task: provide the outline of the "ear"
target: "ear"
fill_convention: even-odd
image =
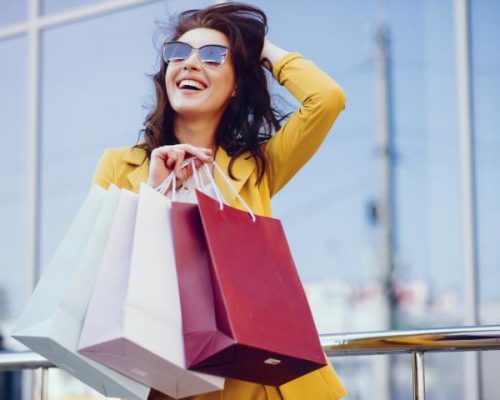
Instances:
[[[236,95],[237,87],[236,84],[231,94],[231,96],[233,99]]]

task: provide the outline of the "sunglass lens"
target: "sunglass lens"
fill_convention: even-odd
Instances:
[[[189,45],[182,43],[175,42],[173,43],[168,43],[164,46],[163,53],[163,57],[166,62],[184,61],[189,55],[192,49]]]
[[[208,65],[213,66],[220,66],[224,61],[224,59],[227,53],[227,49],[223,46],[211,45],[203,46],[199,51],[200,58],[202,62]]]

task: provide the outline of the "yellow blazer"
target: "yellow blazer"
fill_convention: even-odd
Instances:
[[[231,180],[234,187],[257,215],[272,216],[271,199],[295,174],[312,156],[319,147],[338,115],[345,108],[345,96],[339,85],[313,64],[297,53],[290,53],[274,65],[273,74],[280,84],[284,85],[301,104],[299,110],[295,112],[278,132],[263,146],[267,161],[267,169],[263,181],[257,186],[257,168],[254,160],[242,155],[233,164],[233,173],[238,180]],[[192,400],[317,400],[332,400],[342,398],[346,392],[332,367],[328,365],[277,388],[227,378],[224,391],[191,397]],[[129,147],[106,150],[97,167],[93,182],[106,188],[111,184],[137,192],[141,182],[147,182],[149,167],[149,162],[143,149]],[[226,185],[217,172],[213,178],[227,202],[234,207],[243,208],[233,193]],[[228,170],[230,158],[223,148],[218,148],[214,160],[224,171]]]

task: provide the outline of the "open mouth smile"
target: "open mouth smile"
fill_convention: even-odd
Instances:
[[[189,79],[182,79],[177,83],[177,87],[180,89],[185,89],[187,90],[200,91],[204,90],[208,87],[203,83],[195,80]]]

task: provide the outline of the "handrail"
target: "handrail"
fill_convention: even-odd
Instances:
[[[54,366],[52,363],[36,353],[28,351],[19,351],[15,352],[11,351],[0,351],[0,371],[20,370],[25,369],[49,368]]]
[[[500,325],[490,326],[459,327],[417,330],[404,330],[335,334],[329,334],[319,335],[324,350],[328,356],[369,355],[420,352],[434,352],[500,350]]]
[[[430,329],[363,332],[338,334],[324,334],[320,335],[321,346],[329,357],[411,353],[413,369],[413,400],[424,400],[425,396],[424,367],[423,356],[425,352],[450,352],[500,350],[500,325],[486,326],[456,327]],[[47,383],[47,375],[44,371],[54,365],[36,353],[30,352],[0,352],[0,371],[26,369],[42,368],[42,389]]]

